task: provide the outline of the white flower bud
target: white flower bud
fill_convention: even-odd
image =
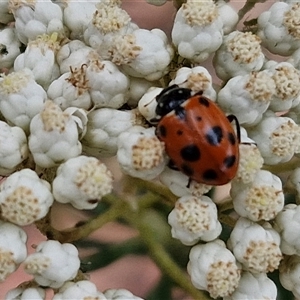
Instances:
[[[89,23],[93,16],[93,14],[96,10],[95,2],[92,2],[88,0],[82,1],[84,0],[78,0],[76,1],[68,1],[64,2],[65,7],[63,11],[63,15],[64,25],[66,25],[70,32],[70,38],[73,40],[77,39],[81,40],[83,39],[83,35],[88,26]]]
[[[158,96],[164,88],[156,87],[150,87],[146,92],[141,98],[138,103],[138,109],[141,114],[147,121],[151,123],[151,120],[156,118],[156,109],[157,105],[156,96]]]
[[[61,203],[69,203],[78,209],[91,209],[95,208],[102,197],[112,191],[113,178],[111,173],[104,164],[94,157],[78,156],[79,157],[72,158],[61,164],[57,170],[57,174],[52,184],[54,199]]]
[[[146,129],[140,126],[135,126],[126,131],[121,133],[118,138],[118,145],[117,158],[121,168],[126,174],[147,180],[153,179],[163,171],[167,161],[163,143],[159,141],[155,134],[155,130],[153,127]]]
[[[243,265],[243,269],[254,273],[271,272],[277,269],[282,258],[282,254],[280,248],[280,235],[273,229],[269,223],[265,222],[262,226],[245,218],[241,217],[235,225],[228,241],[228,246],[232,251],[237,260]]]
[[[217,238],[220,234],[222,230],[221,224],[218,220],[217,208],[214,202],[207,196],[196,197],[191,195],[187,195],[180,198],[176,201],[174,209],[170,213],[168,217],[168,222],[171,226],[172,237],[180,240],[185,245],[193,245],[200,241],[211,241]]]
[[[66,113],[70,115],[70,116],[75,122],[77,126],[79,136],[79,140],[81,140],[86,133],[87,129],[88,115],[87,117],[88,113],[86,110],[80,108],[74,107],[69,107],[63,111]]]
[[[264,61],[264,55],[261,49],[260,43],[261,41],[259,37],[250,32],[243,32],[235,31],[224,37],[223,45],[217,50],[215,54],[213,63],[218,77],[224,80],[228,80],[229,78],[250,73],[252,71],[258,71],[262,68]]]
[[[104,294],[105,295],[107,299],[112,300],[143,300],[143,299],[134,295],[129,291],[125,289],[109,289],[105,291]]]
[[[47,181],[40,179],[36,173],[29,169],[23,169],[14,173],[5,179],[0,186],[0,205],[2,218],[21,226],[28,225],[44,217],[48,212],[53,202],[53,197],[50,191],[50,185]]]
[[[87,83],[89,87],[89,92],[93,103],[95,107],[101,107],[120,108],[127,101],[128,97],[129,83],[130,85],[129,79],[126,75],[122,73],[114,63],[110,61],[102,61],[97,60],[90,62],[86,70],[86,77]]]
[[[117,141],[118,137],[121,133],[126,131],[133,126],[142,124],[141,118],[136,110],[124,111],[108,108],[100,108],[102,109],[97,109],[88,114],[88,118],[87,131],[82,141],[83,145],[84,152],[97,157],[100,156],[114,156],[117,152]]]
[[[284,208],[276,217],[274,227],[276,231],[280,234],[281,238],[281,249],[284,254],[289,255],[300,255],[300,247],[298,237],[298,233],[300,229],[300,222],[299,218],[300,212],[300,206],[293,204],[287,204]]]
[[[243,299],[248,300],[253,300],[262,299],[275,300],[277,296],[277,288],[275,284],[272,280],[268,278],[267,274],[263,273],[253,274],[249,272],[243,272],[238,286],[232,295],[223,298],[223,300],[239,300]]]
[[[272,96],[269,108],[270,109],[275,112],[279,112],[283,111],[288,110],[293,107],[300,103],[300,71],[296,69],[293,65],[287,62],[274,63],[270,60],[265,66],[274,81],[276,88],[275,92]]]
[[[29,125],[32,118],[42,110],[47,97],[45,90],[39,85],[36,82],[31,71],[27,69],[16,72],[14,72],[0,78],[0,108],[1,112],[7,121],[12,124],[22,128],[27,134],[29,129]]]
[[[286,117],[280,117],[270,112],[267,112],[262,120],[254,127],[248,129],[249,137],[255,141],[260,152],[264,160],[264,163],[272,165],[289,161],[293,157],[294,153],[298,151],[300,146],[299,141],[298,125],[291,119]]]
[[[78,256],[78,250],[74,245],[67,243],[62,244],[57,241],[53,240],[49,240],[40,243],[36,248],[36,252],[28,256],[24,262],[24,268],[27,273],[33,275],[35,280],[38,284],[42,286],[54,288],[58,288],[62,286],[66,281],[74,279],[79,269],[80,265],[80,260]]]
[[[39,36],[34,40],[30,41],[27,46],[24,53],[20,54],[16,59],[14,63],[14,71],[20,71],[25,68],[27,68],[31,70],[37,83],[41,85],[46,90],[50,84],[54,79],[58,78],[60,74],[60,70],[55,58],[56,53],[59,48],[59,43],[57,33],[53,33],[50,35],[46,35],[46,34]]]
[[[56,104],[48,100],[45,104],[44,108],[41,113],[40,113],[33,118],[30,125],[29,148],[33,156],[35,163],[41,167],[49,168],[58,165],[69,158],[78,156],[81,152],[81,144],[78,140],[78,131],[76,123],[72,117],[67,113],[63,112]]]
[[[11,128],[7,123],[0,121],[0,175],[4,176],[8,175],[14,171],[15,171],[19,164],[23,161],[28,157],[28,151],[27,140],[26,136],[24,132],[21,128],[16,126]]]
[[[8,27],[0,31],[0,64],[1,68],[6,68],[10,69],[14,64],[15,59],[20,53],[21,42],[18,40],[15,29],[13,28]],[[1,2],[0,7],[0,22],[1,20],[1,12],[2,14],[1,6],[3,2]]]
[[[222,0],[216,3],[218,10],[218,12],[222,20],[223,24],[223,30],[224,34],[228,34],[235,29],[236,26],[239,21],[239,17],[238,14],[234,8],[230,4],[230,2],[226,2]]]
[[[158,29],[147,30],[145,29],[137,29],[132,33],[116,37],[110,51],[112,56],[111,60],[116,64],[122,66],[122,70],[127,74],[134,77],[143,78],[150,81],[154,81],[159,79],[168,72],[168,67],[173,57],[174,51],[172,47],[169,43],[166,35],[162,30]]]
[[[1,235],[0,244],[0,282],[4,281],[7,277],[7,276],[11,274],[16,270],[20,263],[24,261],[27,255],[27,250],[26,246],[27,236],[24,230],[19,227],[8,222],[0,221],[0,237]]]
[[[196,63],[200,63],[205,60],[214,52],[219,48],[222,43],[223,35],[223,23],[218,11],[216,4],[211,0],[207,1],[197,1],[189,0],[181,6],[176,15],[171,35],[172,35],[172,40],[175,46],[178,50],[179,55]]]
[[[282,184],[280,178],[265,170],[258,170],[253,181],[247,184],[242,184],[234,180],[231,189],[230,193],[233,200],[233,205],[235,210],[240,216],[248,218],[253,221],[259,221],[264,220],[268,221],[275,218],[276,215],[283,209],[284,203],[284,195],[282,189]]]
[[[15,18],[15,25],[17,32],[18,38],[23,44],[27,44],[28,40],[33,40],[39,35],[46,34],[50,34],[50,35],[54,32],[64,35],[63,17],[61,7],[50,0],[38,0],[34,2],[30,0],[9,0],[9,7],[13,14]]]
[[[127,12],[117,5],[112,4],[108,4],[104,1],[103,3],[99,2],[96,6],[97,10],[95,12],[86,29],[84,33],[84,39],[87,45],[91,46],[94,49],[100,54],[102,59],[110,59],[110,53],[109,48],[115,43],[114,40],[115,37],[122,36],[126,34],[131,34],[134,30],[139,29],[137,25],[131,22],[131,19]]]
[[[96,285],[93,283],[87,280],[80,280],[82,281],[72,282],[68,282],[64,284],[54,296],[51,300],[68,300],[72,299],[83,300],[91,299],[104,300],[110,300],[112,299],[107,299],[102,293],[98,291]]]
[[[15,299],[22,300],[44,300],[46,299],[46,295],[45,290],[39,287],[31,287],[27,288],[17,287],[17,288],[10,290],[5,296],[5,300],[17,300]]]
[[[298,2],[293,2],[289,4],[281,1],[275,3],[266,11],[262,12],[259,16],[257,20],[258,30],[258,34],[262,40],[262,43],[270,52],[281,55],[290,55],[296,50],[300,47],[300,39],[299,41],[300,34],[299,19],[300,6]]]
[[[139,100],[144,96],[148,89],[149,89],[153,86],[159,86],[159,81],[149,81],[143,78],[139,78],[130,76],[129,98],[127,102],[128,105],[133,108],[137,108]]]
[[[181,172],[176,170],[172,170],[171,168],[167,167],[165,167],[164,171],[160,174],[159,178],[162,183],[169,188],[172,193],[177,196],[180,197],[190,194],[196,197],[200,197],[204,194],[208,192],[212,187],[212,186],[201,183],[195,182],[197,181],[192,180],[186,175]]]
[[[175,77],[169,84],[169,86],[175,84],[183,88],[187,88],[192,90],[193,92],[197,92],[202,91],[203,95],[214,101],[216,100],[216,92],[211,84],[213,84],[211,75],[209,73],[204,67],[198,66],[192,68],[184,67],[180,68],[176,73]]]
[[[62,46],[58,52],[57,51],[56,59],[60,67],[61,74],[65,73],[70,72],[70,68],[75,71],[75,68],[80,69],[84,65],[88,65],[91,60],[100,59],[99,55],[92,48],[85,45],[82,41],[77,40],[73,40],[68,43]]]
[[[260,72],[252,72],[248,74],[232,77],[219,92],[217,102],[222,109],[228,113],[235,115],[241,125],[252,126],[258,123],[262,118],[262,116],[269,106],[276,87],[274,81],[269,73],[265,71]]]
[[[239,154],[240,154],[238,170],[234,180],[241,183],[247,184],[253,181],[257,172],[262,168],[264,161],[258,148],[254,141],[252,139],[248,138],[247,133],[245,129],[241,127],[240,130],[241,136],[241,140],[239,146]]]
[[[204,244],[193,246],[190,252],[189,259],[190,259],[187,268],[188,272],[191,277],[191,280],[194,286],[199,289],[208,291],[212,298],[223,297],[229,296],[237,288],[240,278],[240,270],[237,264],[234,256],[226,247],[223,241],[219,240],[215,240],[215,241]]]
[[[82,108],[88,110],[92,107],[92,103],[91,98],[89,92],[89,86],[88,81],[86,77],[86,65],[83,65],[79,68],[71,68],[70,72],[65,73],[51,83],[47,91],[47,96],[63,110],[69,107],[75,107]]]
[[[279,278],[280,282],[284,288],[292,292],[296,300],[300,298],[300,287],[299,283],[300,271],[300,257],[297,255],[294,255],[290,256],[285,256],[279,268]]]

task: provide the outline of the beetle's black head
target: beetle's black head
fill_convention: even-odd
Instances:
[[[164,116],[184,102],[191,97],[191,90],[186,88],[181,88],[176,85],[173,85],[169,87],[164,89],[156,98],[157,104],[156,110],[156,114],[160,116]]]

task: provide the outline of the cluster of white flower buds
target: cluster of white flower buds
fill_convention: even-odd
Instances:
[[[228,2],[208,0],[204,1],[187,0],[177,11],[170,37],[160,29],[146,30],[134,23],[119,1],[67,1],[63,3],[47,0],[6,0],[0,6],[0,65],[1,70],[0,85],[0,175],[3,179],[0,184],[0,282],[4,280],[22,264],[26,272],[34,277],[35,287],[19,287],[8,292],[5,299],[46,299],[44,287],[55,289],[54,299],[142,299],[125,290],[109,290],[101,293],[94,284],[87,280],[75,281],[80,265],[78,250],[71,244],[48,240],[37,245],[35,253],[28,256],[26,246],[27,236],[22,227],[43,219],[49,212],[54,202],[67,203],[80,210],[94,209],[105,195],[111,194],[113,187],[113,174],[101,160],[114,156],[124,174],[144,180],[157,180],[178,198],[168,218],[172,237],[191,248],[187,269],[194,287],[208,292],[212,298],[235,299],[276,299],[277,291],[275,284],[267,277],[267,273],[279,269],[281,285],[300,299],[300,169],[299,165],[300,145],[300,4],[292,1],[276,2],[258,16],[256,31],[238,31],[239,15]],[[157,97],[164,87],[175,85],[190,89],[192,94],[201,93],[219,106],[225,115],[234,115],[238,120],[235,130],[239,139],[238,170],[230,184],[231,214],[226,215],[235,222],[229,237],[224,243],[221,214],[222,208],[209,193],[214,186],[192,180],[186,175],[172,168],[164,144],[157,136]],[[218,78],[224,82],[218,87],[208,69],[200,65],[213,56],[212,65]],[[277,169],[281,166],[293,165],[291,174],[281,177]],[[294,203],[285,205],[284,187],[296,197]],[[283,62],[270,57],[269,53],[289,57]],[[211,167],[209,161],[199,161],[199,168]],[[156,1],[148,0],[151,4],[164,5],[165,0]],[[179,65],[183,58],[186,66]],[[54,176],[42,176],[49,172]]]

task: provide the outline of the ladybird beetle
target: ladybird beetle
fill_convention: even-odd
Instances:
[[[173,85],[163,90],[156,98],[157,102],[156,113],[157,117],[151,121],[157,122],[156,133],[157,137],[164,143],[166,152],[170,159],[170,167],[177,169],[187,175],[190,179],[200,183],[212,185],[222,185],[227,183],[234,178],[238,168],[240,131],[236,117],[232,115],[226,116],[218,106],[211,100],[202,95],[202,91],[192,95],[192,90],[185,88],[181,88],[176,85]],[[230,124],[233,120],[237,123],[237,135]]]

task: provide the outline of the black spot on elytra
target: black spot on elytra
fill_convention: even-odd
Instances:
[[[224,164],[226,168],[230,168],[234,165],[236,160],[236,156],[235,155],[231,155],[229,156],[228,156],[224,159],[223,164]]]
[[[206,179],[204,180],[209,181],[216,180],[218,176],[215,170],[211,169],[208,169],[203,173],[202,177],[203,175],[203,179]]]
[[[219,126],[213,126],[206,134],[206,139],[209,144],[215,146],[219,145],[223,137],[223,132],[221,127]]]
[[[188,176],[190,177],[191,176],[194,174],[194,171],[191,167],[186,164],[182,164],[181,167],[182,172]]]
[[[236,139],[233,133],[228,133],[228,139],[231,145],[235,145],[236,141]]]
[[[167,130],[165,126],[163,125],[159,126],[156,128],[156,135],[163,137],[166,137],[167,133]]]
[[[187,161],[192,162],[199,160],[201,156],[201,154],[200,150],[197,145],[193,144],[183,147],[180,151],[180,154],[183,159]]]
[[[179,129],[179,131],[178,129],[176,133],[179,137],[180,136],[183,134],[183,131]]]
[[[183,108],[185,107],[183,107],[179,105],[180,106],[177,106],[174,110],[175,114],[178,118],[183,120],[184,119],[186,118],[186,110]]]
[[[206,107],[210,107],[208,106],[210,105],[208,100],[204,97],[199,97],[199,103],[204,106]]]

